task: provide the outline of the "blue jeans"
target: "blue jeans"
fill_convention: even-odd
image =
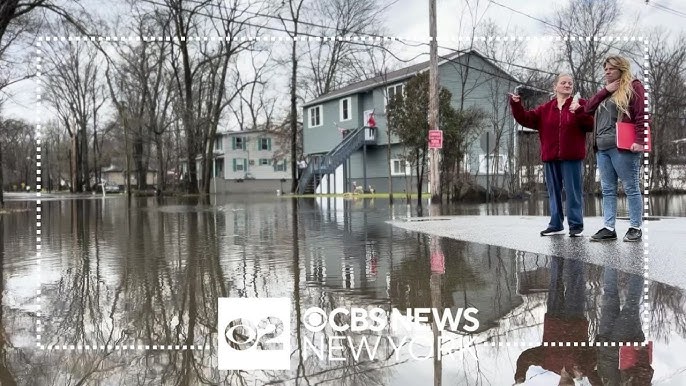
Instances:
[[[560,257],[554,256],[551,262],[550,273],[551,277],[547,302],[547,313],[551,315],[571,317],[584,317],[586,291],[584,273],[584,263],[578,260],[564,259]]]
[[[615,148],[611,149],[598,151],[597,156],[597,163],[600,174],[602,193],[602,206],[605,226],[611,228],[615,227],[617,207],[617,197],[618,177],[622,181],[625,192],[627,196],[629,217],[631,227],[640,228],[642,223],[642,196],[640,190],[640,161],[642,153],[635,153],[622,151]]]
[[[546,186],[549,197],[549,203],[551,215],[549,227],[555,229],[563,229],[564,215],[563,208],[562,193],[563,187],[566,194],[566,208],[570,230],[575,229],[583,229],[583,209],[582,174],[582,160],[576,161],[556,161],[544,162],[544,169]]]
[[[644,294],[644,280],[643,276],[634,274],[628,274],[628,281],[621,285],[618,284],[618,272],[615,268],[605,267],[604,270],[602,303],[601,314],[599,320],[599,331],[600,335],[611,341],[623,342],[624,341],[643,341],[645,337],[642,328],[640,313],[641,302]],[[621,287],[626,288],[627,292],[623,308],[621,305],[619,292]]]

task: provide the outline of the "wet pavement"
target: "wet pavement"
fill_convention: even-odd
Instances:
[[[682,265],[686,258],[686,248],[679,246],[678,240],[683,240],[686,235],[686,217],[651,217],[643,226],[644,233],[643,242],[623,242],[622,238],[629,227],[628,219],[618,219],[616,225],[618,240],[602,242],[590,242],[590,236],[604,226],[602,217],[586,217],[584,221],[585,229],[584,236],[579,238],[571,238],[567,234],[542,237],[538,233],[546,227],[550,217],[534,216],[437,216],[418,218],[406,218],[389,222],[395,226],[403,229],[471,242],[491,245],[547,255],[576,259],[629,271],[643,276],[648,263],[648,278],[686,289],[686,270],[673,269]]]
[[[532,251],[438,237],[394,227],[386,222],[393,217],[385,200],[301,200],[296,207],[292,201],[265,197],[223,197],[206,204],[192,199],[142,199],[130,201],[120,197],[97,200],[49,200],[43,203],[42,255],[36,257],[35,212],[17,212],[0,216],[0,384],[5,385],[112,385],[285,384],[414,385],[418,384],[511,385],[520,380],[531,385],[556,385],[567,372],[594,385],[614,385],[631,377],[635,385],[686,385],[686,298],[683,289],[655,278],[648,283],[650,310],[643,307],[644,278],[634,272],[643,256],[629,256],[620,264],[555,257],[549,251]],[[217,298],[289,298],[291,371],[267,370],[233,371],[218,370]],[[390,327],[378,332],[309,331],[302,314],[315,305],[328,312],[339,307],[375,307],[383,310],[415,308],[477,308],[478,329],[468,333],[462,328],[439,330],[433,322],[422,323],[410,331]],[[333,338],[346,338],[349,343],[332,357],[318,358],[316,348]],[[494,211],[498,214],[545,215],[524,205]],[[355,350],[362,338],[381,342],[373,356]],[[452,213],[479,214],[480,207],[459,207]],[[396,219],[406,214],[405,205],[392,209]],[[7,206],[24,207],[26,202],[10,202]],[[440,355],[433,349],[442,341]]]

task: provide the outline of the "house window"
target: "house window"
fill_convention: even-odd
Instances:
[[[262,166],[270,165],[271,163],[271,159],[259,159],[259,165]]]
[[[237,149],[241,150],[245,150],[246,148],[246,138],[244,137],[232,137],[233,141],[233,150],[237,150]]]
[[[219,151],[223,150],[223,141],[221,136],[217,136],[215,139],[214,148],[217,151]]]
[[[274,170],[278,172],[283,172],[287,171],[287,160],[283,160],[283,161],[274,163]]]
[[[409,176],[411,173],[410,164],[404,160],[398,159],[391,159],[391,175],[396,176]]]
[[[262,150],[269,151],[271,150],[271,138],[259,138],[258,141],[258,150]]]
[[[322,124],[322,105],[318,105],[320,106],[315,106],[310,108],[309,111],[309,128],[321,126]]]
[[[233,161],[233,170],[234,172],[239,171],[245,171],[247,168],[247,159],[241,158],[234,158]]]
[[[218,158],[216,159],[215,160],[215,172],[214,177],[218,177],[223,175],[224,167],[224,159],[222,158]]]
[[[351,108],[351,98],[345,98],[340,100],[339,104],[340,116],[340,121],[347,121],[352,119]]]
[[[386,97],[385,104],[387,105],[389,101],[390,101],[397,95],[402,95],[404,90],[404,85],[402,84],[396,84],[398,85],[388,86],[386,92]]]

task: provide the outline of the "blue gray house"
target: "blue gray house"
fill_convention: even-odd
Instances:
[[[377,192],[388,192],[388,177],[394,192],[415,191],[416,179],[414,170],[404,159],[404,146],[395,135],[387,136],[386,103],[395,94],[403,92],[405,83],[415,75],[429,69],[428,61],[391,72],[335,90],[305,103],[303,110],[303,153],[308,162],[307,168],[301,171],[297,193],[339,193],[350,192],[357,186],[371,187]],[[477,106],[487,113],[478,130],[468,138],[469,147],[460,172],[472,176],[476,184],[485,185],[487,173],[491,186],[498,186],[511,191],[518,189],[518,172],[521,168],[518,159],[517,139],[524,130],[516,125],[509,110],[507,93],[512,91],[522,83],[476,50],[439,56],[439,81],[441,86],[452,92],[452,105],[457,109]],[[370,112],[373,112],[376,128],[365,127]],[[491,149],[487,161],[485,140],[487,132]],[[387,154],[388,145],[391,149],[390,160]],[[520,95],[526,92],[520,87]]]

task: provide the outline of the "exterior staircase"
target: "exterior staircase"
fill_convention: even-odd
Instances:
[[[307,166],[302,172],[298,182],[297,190],[297,194],[314,194],[323,176],[327,174],[331,174],[356,151],[361,148],[364,144],[376,144],[376,128],[361,127],[356,129],[352,129],[343,139],[340,143],[325,155],[311,157],[310,161]]]

